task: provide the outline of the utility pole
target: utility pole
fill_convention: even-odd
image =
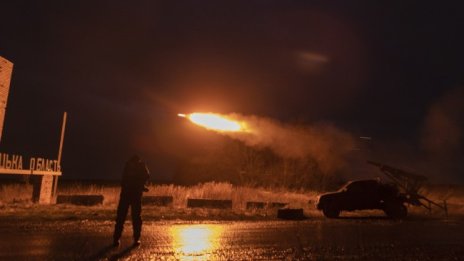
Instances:
[[[65,131],[66,127],[67,117],[67,112],[64,112],[63,117],[61,133],[59,148],[57,160],[60,167],[60,172],[61,170],[61,165],[62,151],[64,140]],[[53,192],[52,197],[56,199],[56,193],[57,189],[58,181],[59,176],[54,176],[53,187]]]

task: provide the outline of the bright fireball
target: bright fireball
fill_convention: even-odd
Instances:
[[[240,123],[227,118],[218,114],[210,113],[193,113],[191,114],[178,114],[179,117],[183,117],[187,118],[192,122],[207,129],[219,131],[239,131],[243,129]]]

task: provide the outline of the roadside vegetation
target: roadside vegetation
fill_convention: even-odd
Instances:
[[[235,186],[229,183],[221,182],[208,182],[190,186],[166,185],[151,185],[148,192],[144,193],[144,196],[173,196],[173,207],[178,208],[186,207],[188,198],[232,200],[233,204],[233,209],[241,209],[246,207],[246,202],[252,201],[273,202],[289,203],[293,207],[303,207],[307,205],[310,200],[313,201],[318,193],[301,190],[286,190],[282,188],[270,188],[239,186]],[[67,195],[78,194],[100,194],[104,196],[104,205],[116,205],[118,201],[120,188],[117,186],[105,186],[77,184],[59,189],[59,194]]]
[[[208,182],[190,186],[168,185],[151,185],[148,192],[143,195],[150,196],[173,196],[173,204],[167,207],[149,206],[144,206],[143,217],[146,221],[173,220],[259,220],[276,218],[276,209],[271,208],[257,209],[246,209],[246,202],[270,202],[287,203],[289,208],[302,208],[307,217],[322,216],[315,208],[318,192],[299,189],[291,190],[283,188],[270,188],[246,186],[237,186],[224,182]],[[33,204],[31,200],[32,190],[32,184],[10,184],[0,185],[0,216],[3,220],[7,219],[60,220],[114,220],[116,206],[118,202],[120,187],[115,185],[102,185],[75,183],[59,186],[58,195],[71,195],[75,194],[86,195],[104,195],[103,204],[98,206],[76,206],[64,204],[54,205],[43,205]],[[450,215],[464,214],[464,189],[460,187],[429,187],[422,191],[425,195],[441,203],[443,199],[447,200]],[[187,208],[187,198],[214,199],[229,199],[233,201],[232,209],[219,209]],[[383,216],[382,211],[364,211],[360,213],[343,213],[342,216],[355,216],[360,215]],[[427,214],[424,208],[410,207],[410,214]]]
[[[269,188],[241,186],[235,186],[229,183],[208,182],[191,186],[165,185],[149,185],[149,191],[143,196],[173,196],[173,205],[166,207],[144,206],[143,219],[152,220],[174,219],[195,220],[218,219],[222,220],[259,219],[274,219],[276,209],[246,209],[246,203],[251,201],[256,202],[265,202],[288,203],[288,207],[295,208],[302,208],[306,211],[313,211],[317,193],[303,190],[288,190],[281,188]],[[0,207],[3,211],[0,216],[15,218],[64,219],[113,219],[118,201],[120,190],[119,186],[102,185],[75,183],[59,187],[58,194],[63,195],[103,195],[104,200],[102,205],[89,207],[85,206],[57,205],[41,205],[33,204],[31,200],[32,190],[32,185],[26,184],[11,184],[0,186]],[[232,209],[217,209],[187,208],[187,202],[188,198],[207,199],[228,199],[233,201]]]

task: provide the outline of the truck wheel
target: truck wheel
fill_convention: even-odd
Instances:
[[[323,211],[324,216],[326,216],[328,218],[338,218],[340,214],[340,210],[335,207],[331,206],[328,206],[324,207],[322,211]]]
[[[400,203],[390,203],[392,204],[387,204],[384,210],[384,211],[388,217],[395,219],[403,219],[407,217],[408,212],[406,206]]]

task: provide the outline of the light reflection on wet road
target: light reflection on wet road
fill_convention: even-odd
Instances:
[[[0,260],[183,260],[318,260],[322,259],[349,260],[353,259],[374,260],[462,260],[464,253],[464,220],[421,220],[393,221],[382,219],[341,219],[337,220],[316,219],[301,221],[231,222],[219,222],[190,224],[170,222],[145,222],[141,247],[131,248],[131,224],[126,225],[121,246],[116,249],[108,247],[111,242],[112,222],[82,221],[73,221],[57,223],[47,223],[42,225],[22,223],[0,225]]]
[[[207,258],[209,254],[214,252],[221,248],[221,239],[223,236],[225,226],[217,224],[204,224],[202,225],[179,225],[171,226],[169,234],[171,237],[171,245],[174,252],[182,256],[182,259],[188,259],[188,257],[198,257],[203,256]]]

